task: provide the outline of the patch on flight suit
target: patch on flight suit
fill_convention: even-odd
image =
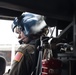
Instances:
[[[19,62],[21,59],[23,55],[21,52],[17,52],[15,56],[14,60]]]

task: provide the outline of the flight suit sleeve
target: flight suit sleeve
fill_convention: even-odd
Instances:
[[[30,75],[31,74],[31,70],[33,62],[34,46],[30,45],[24,46],[26,45],[22,45],[21,48],[20,46],[16,54],[14,59],[10,70],[9,75]]]

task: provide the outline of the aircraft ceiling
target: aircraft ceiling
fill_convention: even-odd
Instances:
[[[72,22],[74,14],[75,14],[76,8],[76,0],[0,0],[0,18],[9,19],[14,19],[14,17],[22,15],[21,14],[21,13],[26,11],[35,13],[43,15],[46,17],[46,21],[49,26],[55,26],[55,25],[59,27],[57,28],[63,29],[71,22]]]

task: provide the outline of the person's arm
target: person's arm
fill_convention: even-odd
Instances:
[[[33,63],[32,60],[31,54],[34,50],[34,48],[29,46],[26,47],[22,46],[18,49],[18,52],[17,52],[13,61],[13,63],[10,70],[9,75],[30,75],[31,71],[31,67]]]

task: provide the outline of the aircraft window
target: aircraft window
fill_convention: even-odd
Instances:
[[[1,19],[0,22],[0,55],[5,57],[6,61],[6,68],[5,72],[7,72],[10,67],[11,64],[15,54],[16,49],[17,49],[19,44],[16,37],[14,35],[11,29],[11,25],[13,21],[11,20],[5,20]]]
[[[48,36],[51,37],[51,36],[56,37],[56,27],[50,27],[48,28],[49,30]]]
[[[60,34],[62,30],[59,29],[58,32],[58,36]]]

